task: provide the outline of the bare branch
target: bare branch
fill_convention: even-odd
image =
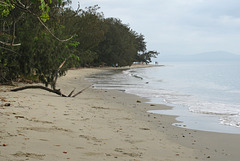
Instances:
[[[21,1],[17,0],[17,2],[25,8],[28,9],[30,7],[28,6],[23,4]]]
[[[17,3],[12,0],[10,0],[11,2],[14,6],[26,11],[27,9],[23,6],[25,5],[21,5],[21,1],[19,6],[19,0],[18,2],[17,0],[18,3]]]
[[[71,40],[75,35],[74,35],[67,39],[63,40],[60,39],[53,34],[50,30],[44,23],[41,19],[41,18],[37,16],[37,18],[40,22],[47,30],[53,37],[59,41],[63,42]]]
[[[68,96],[69,97],[71,97],[76,88],[74,88]]]
[[[51,32],[50,30],[41,19],[41,18],[27,8],[29,8],[29,6],[25,5],[18,0],[16,1],[19,3],[16,3],[11,0],[12,3],[16,4],[19,8],[23,9],[37,17],[37,18],[39,21],[47,30],[54,38],[61,42],[65,42],[70,40],[76,35],[74,35],[67,39],[63,40],[60,39]]]
[[[77,12],[81,11],[80,10],[81,4],[80,6],[80,1],[78,1],[78,7],[76,11]]]
[[[12,37],[11,46],[14,44],[15,36],[16,29],[15,31],[16,23],[16,21],[14,19],[13,24],[13,30]]]
[[[3,50],[7,50],[16,54],[19,54],[13,50],[0,46],[0,48],[5,49]]]
[[[55,76],[56,74],[55,79],[52,85],[54,90],[55,90],[56,86],[57,78],[58,78],[58,74],[62,67],[65,63],[72,55],[71,53],[66,59],[65,57],[65,59],[61,64],[56,72]]]
[[[53,90],[49,88],[42,86],[37,85],[35,86],[27,86],[13,89],[10,91],[14,91],[14,92],[27,89],[41,89],[54,93],[63,97],[67,97],[67,96],[61,93],[60,90]]]
[[[87,89],[93,85],[89,85],[89,86],[83,89],[71,97],[75,97],[80,94]]]
[[[1,41],[0,42],[0,43],[7,46],[11,46],[15,47],[16,46],[20,46],[21,44],[22,43],[17,44],[13,44]]]

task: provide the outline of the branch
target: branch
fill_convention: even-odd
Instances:
[[[13,89],[11,91],[15,92],[28,89],[42,89],[52,93],[54,93],[63,97],[70,97],[74,91],[75,89],[67,96],[61,93],[60,90],[54,90],[43,86],[37,85],[33,86],[26,86]],[[91,85],[83,89],[74,95],[72,97],[75,97],[90,87]]]
[[[76,12],[79,12],[80,10],[81,4],[80,6],[80,1],[78,1],[78,9],[77,7]]]
[[[17,3],[12,0],[10,0],[11,2],[14,6],[19,8],[25,11],[27,10],[24,5],[20,2],[21,6],[20,4],[19,6],[19,1],[17,1],[18,3]]]
[[[13,24],[13,28],[12,39],[11,46],[14,44],[15,36],[16,29],[15,31],[16,23],[16,21],[14,19]]]
[[[74,35],[67,39],[63,40],[60,39],[53,34],[50,30],[44,23],[38,15],[37,18],[40,22],[47,30],[53,37],[59,41],[63,42],[71,40],[75,35]]]
[[[0,42],[0,43],[7,46],[11,46],[15,47],[16,46],[20,46],[21,44],[22,43],[17,44],[13,44],[1,41]]]
[[[0,48],[5,49],[3,50],[7,50],[16,54],[19,54],[13,50],[0,46]]]
[[[73,55],[71,54],[66,58],[65,59],[61,64],[56,72],[55,77],[55,79],[52,86],[53,86],[53,89],[56,90],[55,87],[56,89],[56,84],[58,76],[58,73],[67,60]]]
[[[74,35],[67,39],[63,40],[60,39],[51,32],[50,30],[44,23],[39,16],[38,16],[27,8],[29,8],[29,6],[27,6],[22,3],[18,0],[16,1],[18,2],[17,5],[18,7],[27,11],[35,16],[36,16],[39,21],[47,30],[54,38],[61,42],[63,42],[71,40],[75,35]],[[15,3],[11,0],[13,2],[11,3],[17,4]]]
[[[0,1],[1,4],[9,7],[12,6],[6,3],[6,2]]]
[[[10,90],[14,92],[27,89],[42,89],[47,91],[50,92],[54,93],[63,97],[67,97],[67,96],[61,93],[60,90],[53,90],[49,88],[43,86],[38,85],[34,86],[27,86],[14,89]]]
[[[87,89],[93,85],[89,85],[89,86],[83,89],[71,97],[75,97],[80,94]]]
[[[23,4],[21,1],[17,0],[16,1],[15,3],[13,0],[10,0],[12,4],[13,4],[17,7],[25,11],[30,13],[35,16],[36,16],[39,21],[47,30],[54,38],[61,42],[65,42],[71,40],[75,35],[75,34],[70,37],[70,38],[63,40],[60,39],[51,32],[50,30],[44,23],[41,19],[41,18],[31,11],[29,10],[29,6]],[[1,44],[2,42],[2,44],[10,46],[9,43],[5,43],[0,41]],[[18,46],[22,44],[12,44],[12,46],[16,46],[14,45]],[[0,2],[4,3],[1,1],[0,1]],[[80,4],[79,5],[80,7]]]
[[[69,97],[71,97],[76,88],[74,88],[68,96]]]

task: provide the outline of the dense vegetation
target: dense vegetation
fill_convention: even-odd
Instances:
[[[0,5],[0,82],[4,82],[19,79],[26,79],[39,80],[46,85],[52,85],[57,75],[63,75],[70,67],[111,66],[117,64],[121,66],[131,65],[134,61],[149,63],[154,56],[158,54],[156,51],[147,51],[144,36],[132,30],[129,26],[122,23],[121,20],[114,18],[104,18],[103,13],[98,12],[99,6],[94,6],[83,10],[79,8],[77,10],[67,7],[70,1],[52,0],[1,0]],[[59,67],[65,60],[66,62],[61,69]]]

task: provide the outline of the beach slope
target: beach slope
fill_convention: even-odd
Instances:
[[[156,109],[164,109],[171,108],[164,105],[154,105],[145,103],[145,99],[119,91],[113,90],[104,90],[89,88],[75,98],[65,98],[42,90],[32,89],[16,92],[10,92],[11,87],[5,86],[1,86],[0,97],[1,101],[0,112],[0,161],[44,160],[49,161],[62,160],[85,161],[149,161],[181,161],[204,160],[225,160],[234,161],[238,159],[239,135],[218,134],[180,128],[171,125],[174,121],[175,117],[169,116],[150,114],[145,111]],[[107,69],[92,68],[94,69],[89,69],[69,70],[66,76],[60,78],[57,85],[63,93],[70,93],[74,87],[78,91],[92,85],[84,78],[92,73],[103,72]],[[221,144],[217,143],[219,139],[226,139]],[[223,145],[230,141],[233,145]],[[238,139],[237,143],[234,139]]]

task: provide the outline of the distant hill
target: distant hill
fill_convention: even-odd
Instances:
[[[160,62],[163,61],[240,61],[240,55],[234,54],[229,52],[221,51],[215,51],[213,52],[209,52],[201,53],[193,55],[159,55],[158,59]]]

